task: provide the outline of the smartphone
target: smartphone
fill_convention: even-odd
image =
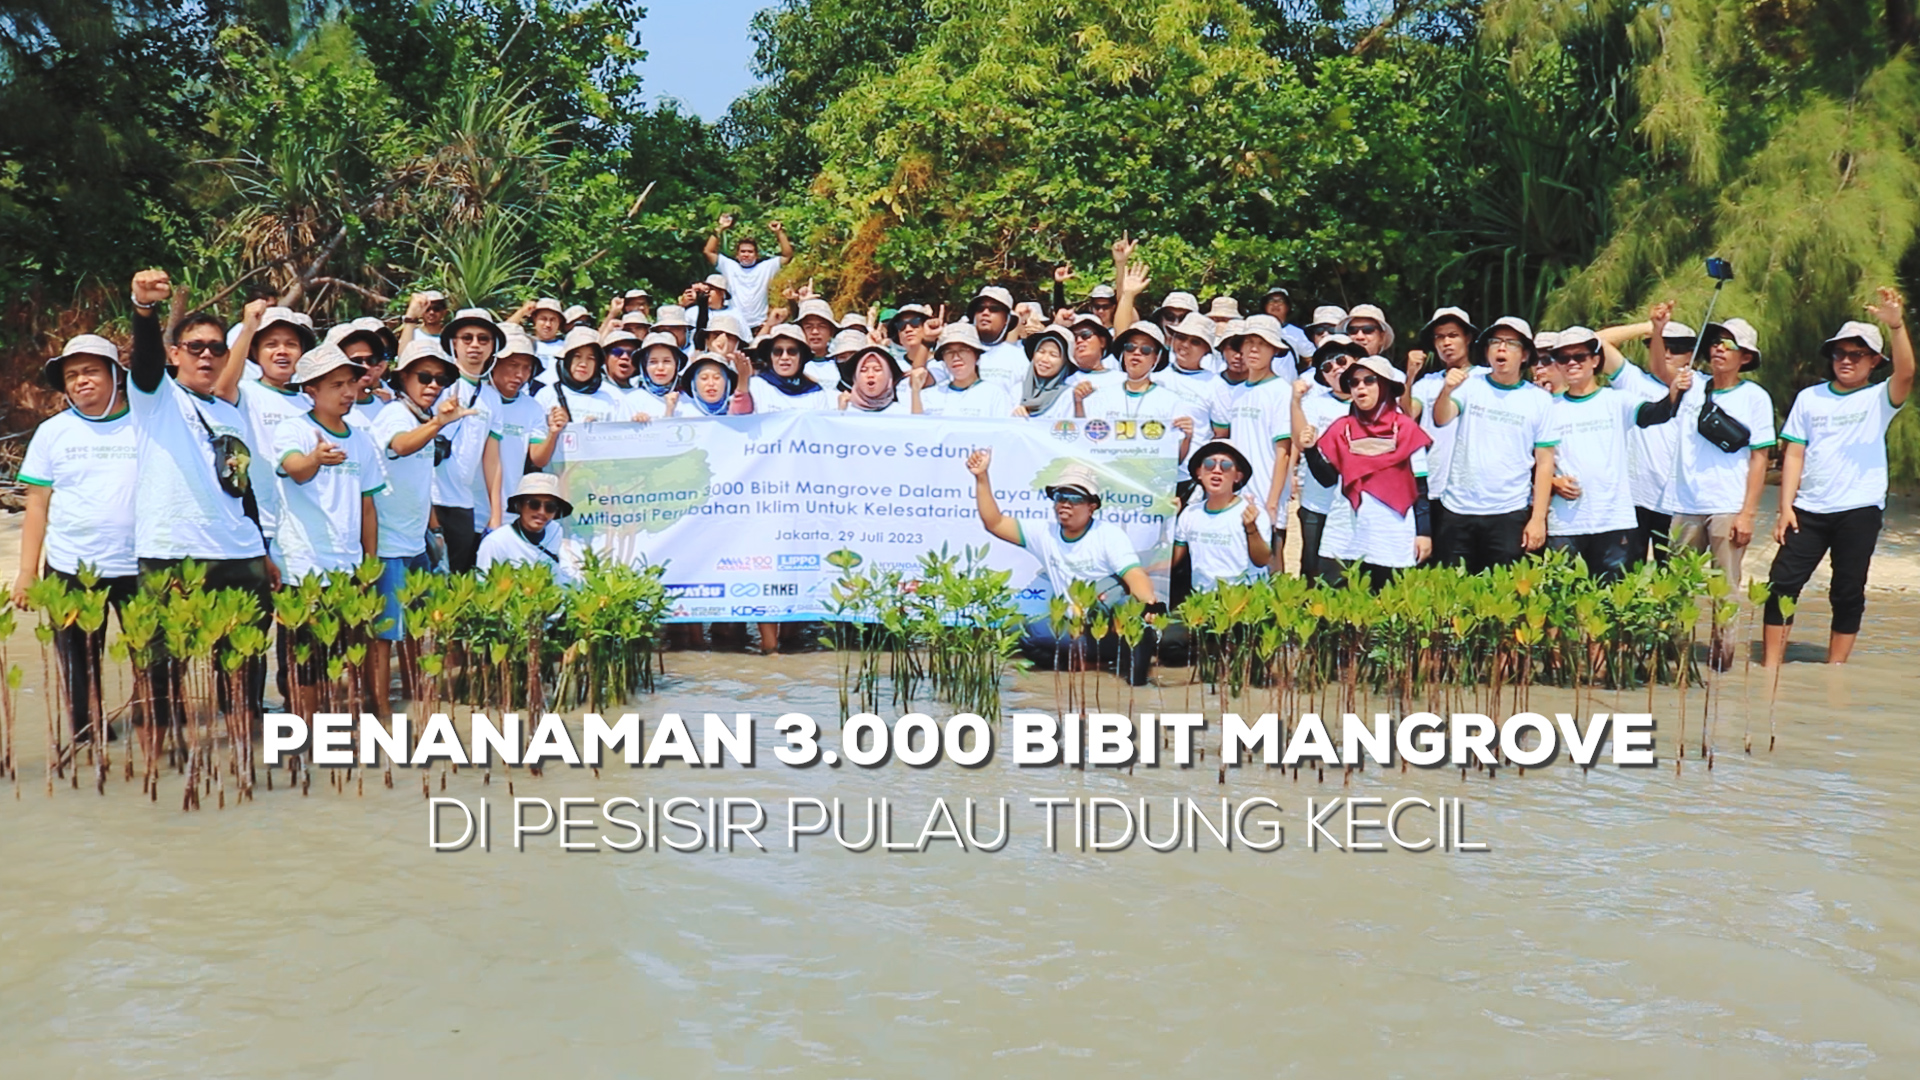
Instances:
[[[1709,278],[1718,281],[1725,281],[1732,280],[1734,276],[1732,265],[1727,260],[1717,257],[1708,257],[1705,264],[1706,272]]]

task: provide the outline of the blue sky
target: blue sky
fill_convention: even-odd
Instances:
[[[650,5],[640,27],[643,47],[649,54],[642,68],[643,89],[651,101],[665,96],[679,99],[688,111],[710,121],[721,119],[730,103],[755,82],[750,69],[754,49],[746,31],[752,15],[762,7],[773,6],[774,0],[663,0]]]

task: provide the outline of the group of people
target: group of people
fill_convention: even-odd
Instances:
[[[612,299],[603,316],[541,297],[504,317],[416,292],[396,326],[369,316],[319,330],[305,314],[255,299],[233,326],[204,310],[161,324],[173,287],[161,270],[135,274],[129,355],[103,336],[80,334],[46,362],[45,379],[71,406],[36,431],[19,472],[30,491],[15,604],[43,572],[71,579],[89,565],[118,606],[146,575],[191,559],[207,566],[206,585],[254,590],[270,622],[269,591],[281,583],[380,559],[387,620],[374,649],[373,686],[386,687],[393,642],[406,638],[398,593],[408,571],[544,561],[568,578],[557,541],[570,505],[546,467],[569,424],[821,409],[879,418],[919,415],[1158,422],[1177,433],[1186,470],[1174,532],[1173,595],[1287,570],[1283,553],[1296,490],[1300,575],[1337,584],[1355,565],[1376,589],[1398,570],[1432,560],[1479,572],[1544,547],[1567,549],[1603,578],[1679,545],[1704,549],[1736,588],[1776,439],[1786,440],[1765,649],[1775,663],[1784,649],[1787,608],[1823,557],[1833,560],[1831,661],[1845,661],[1857,632],[1887,488],[1886,428],[1911,391],[1915,364],[1901,297],[1888,288],[1822,346],[1833,378],[1800,393],[1778,430],[1771,398],[1744,374],[1761,361],[1756,329],[1738,317],[1687,328],[1663,302],[1640,324],[1539,333],[1513,315],[1480,322],[1458,306],[1433,311],[1403,352],[1380,306],[1320,307],[1299,327],[1287,288],[1269,288],[1244,315],[1236,299],[1172,291],[1148,307],[1149,270],[1126,239],[1113,245],[1113,282],[1069,301],[1070,266],[1056,270],[1049,306],[991,284],[974,293],[959,319],[931,302],[840,314],[808,288],[770,294],[791,242],[771,223],[781,254],[763,258],[752,238],[721,254],[732,219],[723,217],[702,251],[716,271],[658,308],[641,288]],[[1055,591],[1086,578],[1165,610],[1123,531],[1097,518],[1102,494],[1091,470],[1075,470],[1048,489],[1056,520],[1042,531],[998,511],[981,452],[970,457],[984,530],[1034,553]],[[77,703],[87,702],[86,635],[70,628],[57,640]],[[1145,679],[1152,646],[1119,658],[1129,679]],[[778,626],[761,626],[762,649],[778,648]],[[1644,338],[1644,368],[1620,350]],[[265,664],[248,673],[254,693],[264,692]],[[1051,649],[1037,623],[1030,644]]]

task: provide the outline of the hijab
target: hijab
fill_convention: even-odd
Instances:
[[[1061,367],[1053,376],[1045,378],[1039,376],[1032,360],[1024,376],[1018,404],[1024,407],[1029,416],[1037,416],[1049,408],[1066,388],[1068,378],[1080,369],[1073,363],[1070,345],[1061,345]],[[1048,333],[1042,337],[1042,341],[1052,341],[1059,344],[1064,337],[1057,333]],[[1040,345],[1036,343],[1034,349],[1036,357]]]
[[[1357,511],[1365,494],[1371,494],[1399,515],[1408,513],[1418,496],[1418,485],[1409,462],[1413,454],[1431,445],[1432,439],[1410,416],[1400,410],[1396,393],[1390,392],[1391,385],[1383,381],[1379,389],[1380,400],[1374,409],[1364,413],[1354,404],[1347,415],[1335,420],[1317,440],[1314,446],[1340,475],[1341,492]],[[1359,453],[1351,447],[1356,440],[1383,439],[1391,445],[1379,454]]]
[[[853,377],[850,381],[851,405],[860,410],[878,412],[892,406],[897,400],[897,370],[888,362],[880,359],[879,353],[875,352],[862,352],[851,367]],[[869,354],[887,366],[889,378],[882,394],[870,396],[863,392],[858,376],[860,364]]]
[[[804,363],[802,369],[791,376],[780,375],[770,367],[756,373],[755,378],[763,380],[777,389],[786,396],[795,397],[822,391],[822,387],[804,372]]]
[[[729,413],[736,386],[736,374],[724,363],[711,357],[704,357],[688,365],[681,377],[683,400],[690,400],[705,416],[721,416]],[[725,391],[718,402],[710,403],[700,396],[696,389],[696,375],[701,368],[708,365],[719,368],[725,382]]]

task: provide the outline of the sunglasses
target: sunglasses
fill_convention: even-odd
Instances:
[[[1554,353],[1541,357],[1539,362],[1543,365],[1560,366],[1568,366],[1587,363],[1598,358],[1598,354],[1588,351],[1564,354]]]
[[[1054,502],[1070,505],[1081,505],[1090,504],[1094,501],[1091,496],[1075,491],[1060,491],[1054,495]]]
[[[1698,340],[1693,337],[1667,337],[1662,340],[1666,349],[1670,353],[1690,353],[1694,351]]]
[[[423,386],[432,387],[448,386],[453,384],[458,377],[453,373],[440,370],[421,371],[412,374]]]
[[[520,500],[524,509],[555,514],[561,513],[562,504],[557,500],[539,497],[531,497]]]
[[[1076,340],[1083,341],[1102,336],[1100,332],[1092,329],[1084,327],[1074,331],[1073,335]]]
[[[203,339],[181,342],[179,347],[190,354],[198,356],[203,355],[209,355],[215,357],[222,357],[228,355],[229,347],[224,341]]]
[[[1350,324],[1347,331],[1350,335],[1355,334],[1377,334],[1382,332],[1382,327],[1377,324]]]
[[[495,340],[492,335],[481,332],[463,333],[456,335],[453,339],[456,343],[466,345],[493,344]]]
[[[626,346],[612,346],[607,348],[608,357],[617,358],[625,358],[633,355],[635,351],[633,348]]]
[[[770,351],[770,356],[777,359],[786,358],[798,358],[801,354],[800,349],[789,346],[787,347],[777,347]]]
[[[432,312],[445,312],[448,308],[447,302],[442,301],[436,301],[428,304],[426,310]]]
[[[906,327],[915,328],[923,326],[928,319],[924,316],[916,314],[898,316],[895,321],[902,326]]]
[[[1122,355],[1129,354],[1143,354],[1150,355],[1158,352],[1158,346],[1150,342],[1130,341],[1121,345],[1118,350]]]
[[[1222,455],[1216,455],[1205,459],[1200,462],[1198,467],[1200,471],[1214,470],[1224,472],[1233,470],[1237,468],[1237,464],[1232,458]]]
[[[1352,387],[1373,386],[1379,385],[1381,381],[1377,375],[1370,373],[1356,376],[1349,382]]]
[[[1346,367],[1352,362],[1352,358],[1342,354],[1322,363],[1318,368],[1322,373],[1331,374]]]
[[[1869,363],[1878,355],[1870,351],[1854,350],[1836,350],[1831,353],[1830,358],[1833,362],[1862,363]]]

